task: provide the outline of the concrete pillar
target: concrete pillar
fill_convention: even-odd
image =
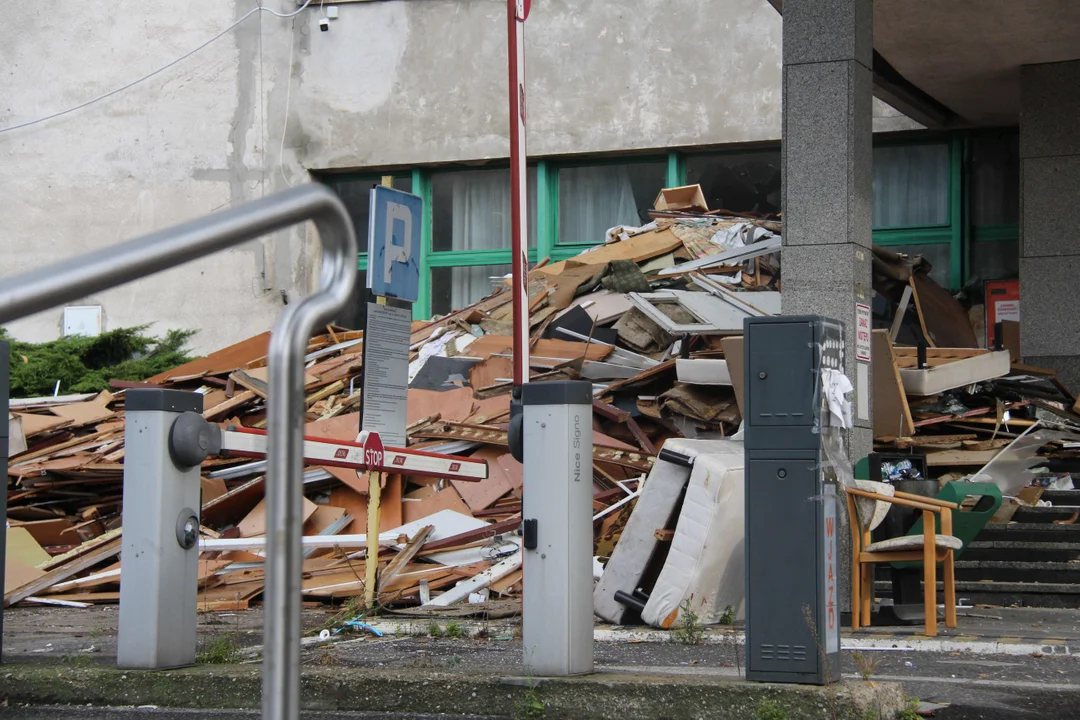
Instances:
[[[1074,393],[1080,392],[1080,316],[1076,304],[1076,288],[1080,278],[1080,111],[1080,60],[1071,62],[1024,66],[1021,73],[1020,147],[1021,196],[1020,203],[1021,350],[1025,363],[1057,369],[1061,381]]]
[[[872,451],[872,418],[868,364],[856,361],[856,303],[871,303],[872,153],[872,0],[785,0],[783,8],[783,117],[782,136],[783,286],[782,305],[784,314],[816,314],[840,320],[846,324],[845,370],[855,387],[855,426],[848,438],[849,457],[854,461]],[[840,598],[844,612],[850,609],[850,547],[841,541]]]
[[[783,314],[818,314],[844,321],[847,331],[846,372],[856,387],[855,408],[872,409],[869,383],[859,383],[855,346],[856,304],[871,302],[872,152],[872,0],[788,0],[784,3],[783,46],[783,254]],[[852,459],[862,458],[872,450],[872,413],[856,414],[856,428],[850,435],[849,449]],[[866,401],[859,403],[858,393],[865,393]]]

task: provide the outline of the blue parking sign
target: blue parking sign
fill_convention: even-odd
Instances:
[[[376,186],[371,190],[368,241],[367,287],[379,296],[396,298],[410,302],[418,300],[422,209],[422,199],[415,195],[384,186]]]

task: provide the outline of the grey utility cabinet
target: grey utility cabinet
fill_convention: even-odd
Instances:
[[[829,426],[827,409],[823,410],[822,371],[829,368],[843,372],[843,324],[816,316],[747,317],[744,326],[744,410],[746,486],[747,612],[746,659],[748,681],[824,684],[840,677],[838,578],[838,500],[841,495],[827,463],[823,463],[823,439],[843,429]]]

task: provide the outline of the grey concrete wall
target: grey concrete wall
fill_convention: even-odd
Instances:
[[[1077,280],[1080,276],[1080,162],[1080,95],[1075,91],[1080,85],[1080,61],[1064,63],[1024,66],[1021,75],[1020,153],[1021,161],[1020,231],[1021,235],[1020,279],[1021,285],[1021,349],[1026,363],[1056,368],[1064,384],[1074,392],[1080,391],[1080,317],[1075,308]]]
[[[500,158],[508,154],[504,0],[391,0],[342,5],[329,33],[319,33],[317,4],[291,21],[259,13],[188,60],[108,100],[47,123],[0,135],[0,246],[3,276],[106,245],[310,180],[309,171]],[[779,140],[781,18],[765,0],[638,0],[622,3],[547,0],[536,3],[526,28],[531,155],[592,153]],[[0,129],[78,104],[163,66],[216,34],[254,7],[250,0],[191,0],[181,6],[162,0],[120,5],[102,0],[38,0],[9,15],[0,26],[0,62],[6,70],[0,113]],[[318,270],[317,240],[310,230],[297,230],[83,301],[104,306],[107,328],[154,322],[156,330],[197,328],[196,349],[205,352],[270,327],[281,307],[281,296],[309,292]],[[42,340],[57,336],[62,319],[59,308],[10,326],[19,338]],[[881,103],[874,114],[886,130],[918,127]],[[292,0],[268,0],[279,12],[296,9]]]
[[[190,59],[140,85],[71,115],[0,135],[0,275],[7,276],[187,220],[270,192],[279,185],[266,179],[275,167],[266,152],[265,101],[275,77],[260,64],[260,19],[254,17]],[[252,3],[192,0],[181,5],[155,0],[136,5],[95,0],[82,3],[43,0],[7,14],[0,26],[0,66],[5,67],[0,115],[0,129],[68,108],[129,82],[184,54],[234,22]],[[104,306],[106,329],[154,322],[152,331],[162,333],[171,328],[199,329],[193,344],[203,353],[268,328],[282,306],[280,289],[294,295],[308,286],[303,232],[275,236],[81,301]],[[18,338],[39,341],[58,337],[63,312],[59,308],[9,325]]]

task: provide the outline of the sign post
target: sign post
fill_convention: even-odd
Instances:
[[[408,368],[412,313],[410,305],[418,299],[422,209],[422,200],[417,196],[382,185],[371,189],[368,237],[368,263],[365,304],[364,340],[362,350],[363,375],[359,434],[356,441],[363,444],[369,489],[366,533],[370,543],[374,537],[374,550],[369,545],[365,562],[365,601],[368,608],[373,607],[375,600],[383,458],[385,454],[382,439],[384,434],[392,446],[406,448]]]
[[[524,40],[524,24],[530,9],[530,0],[507,0],[508,6],[509,92],[509,133],[510,143],[513,311],[513,382],[515,395],[520,397],[520,387],[529,380],[528,357],[529,349],[528,336],[529,328],[528,305],[528,261],[525,240],[527,232],[526,111]]]

